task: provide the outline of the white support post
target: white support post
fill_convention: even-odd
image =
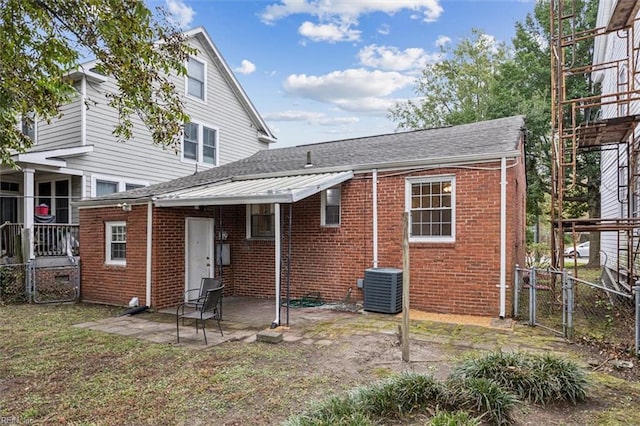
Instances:
[[[23,171],[23,192],[24,196],[23,201],[23,237],[25,237],[29,244],[23,244],[23,259],[26,261],[35,258],[33,243],[33,234],[34,216],[35,198],[34,169],[26,168]]]
[[[372,176],[372,225],[373,239],[372,243],[373,249],[373,268],[378,268],[378,230],[377,195],[377,184],[378,174],[377,169],[373,169]]]
[[[148,204],[147,217],[147,230],[146,253],[146,286],[145,303],[147,307],[151,307],[152,273],[152,248],[153,226],[153,202],[149,200]]]
[[[279,203],[274,203],[274,220],[275,230],[274,234],[275,242],[275,289],[276,293],[275,296],[276,304],[275,319],[271,325],[271,328],[277,328],[280,324],[280,285],[281,263],[281,238],[280,215],[281,215]]]
[[[499,315],[501,319],[504,319],[506,315],[506,224],[507,220],[506,209],[506,188],[507,184],[506,173],[506,158],[503,157],[501,161],[501,179],[500,184],[501,188],[500,209],[500,289],[500,311]]]

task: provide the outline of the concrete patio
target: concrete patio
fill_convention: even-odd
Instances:
[[[196,331],[193,321],[186,321],[184,325],[180,325],[180,344],[204,347],[231,341],[254,342],[258,333],[269,329],[276,316],[275,304],[273,300],[244,297],[224,297],[222,304],[222,319],[221,323],[224,336],[221,336],[215,321],[208,320],[206,326],[208,345],[205,346],[202,331]],[[99,321],[76,324],[75,327],[134,337],[157,343],[166,343],[177,344],[176,329],[176,308],[168,308],[153,312],[145,312],[135,315],[126,315],[107,318]],[[324,345],[331,344],[322,340],[305,337],[305,326],[322,321],[335,321],[355,314],[336,310],[327,305],[318,307],[289,309],[289,326],[287,326],[287,308],[282,306],[280,326],[274,330],[282,335],[283,341],[303,341],[303,343]]]

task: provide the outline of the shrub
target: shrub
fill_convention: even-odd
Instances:
[[[447,382],[449,391],[449,395],[448,406],[455,409],[463,409],[472,411],[481,418],[492,424],[505,425],[512,423],[511,411],[513,407],[518,401],[514,395],[499,384],[487,378],[474,378],[451,379]]]
[[[436,381],[433,377],[414,373],[404,373],[371,386],[360,389],[355,395],[357,402],[366,413],[384,418],[397,417],[411,412],[417,409],[422,410],[429,406],[434,407],[442,400],[445,393],[442,384]]]
[[[308,412],[292,417],[283,424],[290,426],[330,426],[334,425],[339,426],[367,426],[373,424],[368,416],[354,403],[354,399],[349,395],[342,397],[335,396],[321,402],[313,407]]]
[[[477,418],[471,416],[468,412],[463,411],[449,412],[443,411],[439,411],[430,419],[429,426],[480,426],[480,420]]]
[[[451,378],[458,381],[474,378],[482,378],[491,380],[514,393],[518,398],[538,404],[545,404],[555,401],[568,401],[575,403],[585,399],[587,382],[585,373],[574,363],[552,354],[539,355],[526,353],[508,353],[496,352],[480,358],[470,359],[458,365],[451,374]]]
[[[362,387],[346,397],[332,397],[311,408],[308,412],[291,418],[286,424],[293,426],[322,425],[367,425],[372,424],[371,417],[382,418],[395,418],[416,410],[423,410],[429,407],[436,407],[438,403],[444,399],[445,391],[443,385],[430,376],[413,373],[405,373],[366,387]]]

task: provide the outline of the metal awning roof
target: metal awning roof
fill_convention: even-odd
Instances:
[[[254,177],[244,179],[240,177],[211,184],[181,190],[159,196],[154,199],[155,205],[159,207],[170,207],[216,205],[260,204],[281,203],[293,203],[348,180],[354,176],[352,171],[347,172],[311,174],[279,177],[259,178]]]

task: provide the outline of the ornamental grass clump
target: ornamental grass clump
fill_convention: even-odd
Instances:
[[[490,424],[503,425],[511,424],[513,420],[511,414],[513,408],[518,401],[516,396],[496,382],[486,378],[464,378],[450,378],[447,382],[447,388],[449,392],[448,407],[473,413],[478,417]]]
[[[431,426],[481,426],[481,420],[464,411],[446,412],[448,411],[437,411],[435,415],[431,418],[428,424]]]
[[[368,426],[373,424],[368,415],[363,412],[361,408],[354,403],[354,398],[350,395],[344,396],[333,396],[317,404],[306,412],[292,417],[283,424],[289,426],[355,426],[355,425]]]
[[[457,366],[450,375],[452,380],[464,381],[473,378],[482,378],[491,380],[514,393],[519,399],[542,405],[558,401],[568,401],[574,404],[585,399],[587,384],[586,374],[575,363],[552,354],[508,353],[496,352],[483,357],[466,360]]]
[[[289,419],[285,424],[292,426],[323,425],[369,425],[382,418],[398,418],[414,411],[424,411],[428,408],[434,409],[444,400],[446,393],[442,384],[436,381],[433,377],[414,373],[404,373],[378,383],[358,389],[346,396],[340,397],[334,396],[313,407],[307,412]]]
[[[395,418],[410,413],[415,410],[421,411],[429,407],[435,408],[443,399],[445,393],[443,385],[430,376],[413,373],[404,373],[368,387],[362,388],[354,395],[358,403],[366,413],[383,418]]]

